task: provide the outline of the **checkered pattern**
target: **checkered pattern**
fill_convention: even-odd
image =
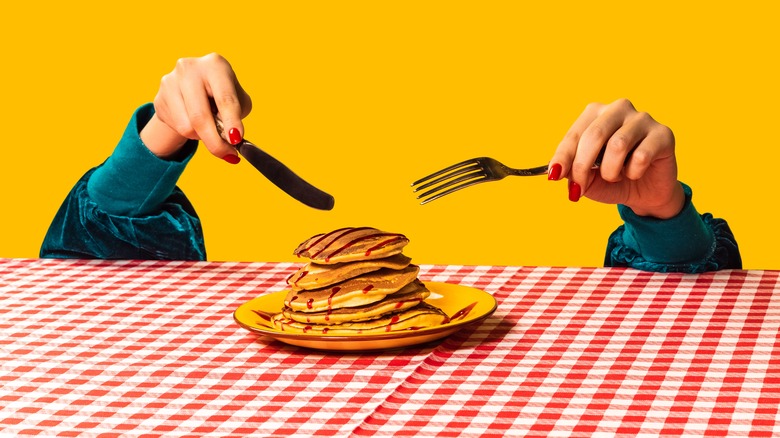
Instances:
[[[280,290],[297,265],[285,263],[119,262],[0,259],[0,435],[158,436],[493,436],[605,435],[780,436],[780,280],[777,271],[725,271],[700,275],[656,274],[623,269],[457,266],[422,266],[421,279],[472,285],[492,293],[500,304],[494,316],[435,344],[372,354],[320,353],[279,343],[244,331],[232,321],[232,311],[240,304],[264,292]]]

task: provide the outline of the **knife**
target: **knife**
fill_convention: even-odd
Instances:
[[[331,195],[319,189],[307,182],[278,160],[262,150],[248,140],[244,139],[234,147],[244,158],[270,181],[289,195],[304,204],[315,209],[326,210],[333,209],[335,201]],[[215,117],[217,129],[221,137],[229,143],[221,120]]]

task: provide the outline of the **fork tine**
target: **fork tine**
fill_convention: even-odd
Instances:
[[[428,188],[436,185],[445,181],[456,177],[464,174],[481,171],[482,167],[477,163],[475,163],[470,165],[456,170],[450,173],[448,173],[426,183],[414,188],[413,192],[417,192]]]
[[[487,174],[483,172],[479,172],[477,173],[471,173],[457,178],[447,182],[444,184],[431,189],[417,196],[417,199],[420,199],[441,191],[452,187],[457,185],[461,183],[468,182],[472,180],[478,180],[487,179]]]
[[[412,183],[412,186],[419,184],[432,178],[434,178],[451,171],[462,166],[469,164],[478,164],[478,159],[469,159],[453,165],[431,174],[416,181]]]
[[[484,175],[480,178],[473,179],[464,183],[448,189],[422,201],[419,205],[423,205],[427,203],[457,191],[477,184],[486,182],[491,181]],[[432,193],[436,190],[432,190],[417,197],[419,199],[430,193]]]

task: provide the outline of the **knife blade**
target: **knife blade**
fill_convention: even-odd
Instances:
[[[334,197],[310,184],[278,160],[249,141],[245,139],[240,143],[234,146],[239,153],[254,167],[263,174],[266,178],[293,198],[310,207],[322,210],[332,210],[335,203]],[[229,143],[226,137],[221,120],[215,118],[217,129],[221,136]]]

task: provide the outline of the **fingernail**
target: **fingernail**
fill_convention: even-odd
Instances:
[[[235,145],[241,142],[242,141],[242,137],[238,129],[236,128],[231,128],[228,133],[230,144]]]
[[[241,160],[239,156],[233,154],[229,154],[221,158],[231,164],[238,164]]]
[[[551,166],[548,172],[548,180],[550,180],[557,181],[560,177],[562,171],[562,167],[561,165],[556,163]]]
[[[569,193],[569,200],[573,202],[577,202],[580,199],[581,195],[581,188],[579,184],[570,180],[569,183],[568,189]]]

